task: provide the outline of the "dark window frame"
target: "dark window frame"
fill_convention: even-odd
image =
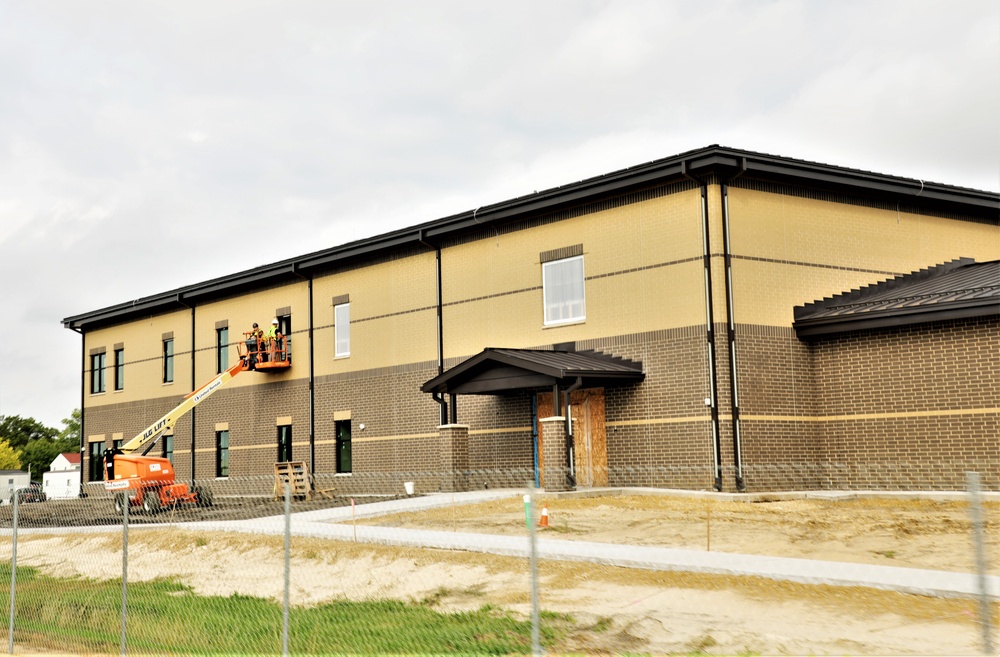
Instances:
[[[216,347],[217,351],[216,356],[217,373],[221,373],[225,371],[229,368],[229,346],[228,327],[216,328]]]
[[[292,429],[292,425],[277,425],[277,462],[289,462],[293,460]]]
[[[91,354],[91,394],[100,394],[106,392],[106,352]]]
[[[124,390],[124,370],[125,366],[124,357],[124,348],[118,348],[114,350],[114,390],[119,391]]]
[[[174,435],[162,435],[162,457],[167,459],[173,464],[174,446]]]
[[[89,481],[104,481],[103,455],[105,445],[105,441],[96,441],[88,443],[89,469]]]
[[[335,434],[335,468],[337,474],[352,474],[352,461],[351,420],[335,420],[334,424]]]
[[[230,448],[229,446],[230,434],[229,430],[219,430],[215,432],[216,434],[216,478],[228,478],[230,473]]]
[[[163,372],[162,383],[174,383],[174,342],[173,338],[168,338],[163,340]]]

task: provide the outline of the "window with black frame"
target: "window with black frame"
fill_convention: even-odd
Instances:
[[[106,386],[106,353],[91,354],[91,394],[96,394],[105,392]]]
[[[283,425],[277,427],[278,441],[278,453],[277,458],[278,462],[288,462],[292,460],[292,425]]]
[[[336,445],[336,472],[340,474],[352,473],[351,420],[337,420],[335,423]]]

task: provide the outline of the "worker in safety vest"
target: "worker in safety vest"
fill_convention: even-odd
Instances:
[[[280,345],[282,337],[283,337],[279,329],[279,322],[277,318],[273,319],[270,327],[265,335],[264,339],[268,347],[268,351],[272,354],[276,351],[280,351]]]

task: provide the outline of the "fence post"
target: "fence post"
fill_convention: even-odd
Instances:
[[[980,603],[980,621],[982,629],[983,654],[994,655],[991,636],[991,619],[989,594],[987,588],[985,551],[983,529],[983,516],[980,501],[980,481],[979,472],[966,472],[967,489],[970,500],[970,508],[974,537],[975,554]]]
[[[283,612],[282,649],[282,656],[288,657],[289,653],[289,615],[290,593],[290,531],[291,527],[290,516],[290,509],[291,493],[290,482],[284,483],[284,512],[285,520],[284,543],[284,589]]]
[[[18,497],[16,489],[13,496],[12,543],[11,572],[10,599],[9,622],[9,635],[8,648],[10,654],[14,654],[14,636],[15,614],[16,586],[17,550],[18,510]]]
[[[539,599],[537,565],[537,547],[535,513],[535,489],[531,489],[528,494],[524,496],[526,516],[526,523],[528,527],[529,539],[529,552],[531,587],[532,621],[532,655],[537,656],[542,655],[540,644],[540,619],[538,599]]]
[[[122,496],[123,522],[123,546],[122,569],[122,591],[121,614],[121,635],[120,640],[122,657],[125,657],[127,646],[127,584],[128,562],[128,535],[130,503],[130,497],[126,491]]]

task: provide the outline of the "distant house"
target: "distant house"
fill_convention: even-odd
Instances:
[[[19,470],[0,470],[0,503],[5,504],[9,504],[13,491],[30,485],[30,472]]]
[[[81,457],[79,453],[60,453],[52,462],[49,471],[43,474],[43,489],[49,499],[70,498],[78,497],[80,492],[80,479]]]

